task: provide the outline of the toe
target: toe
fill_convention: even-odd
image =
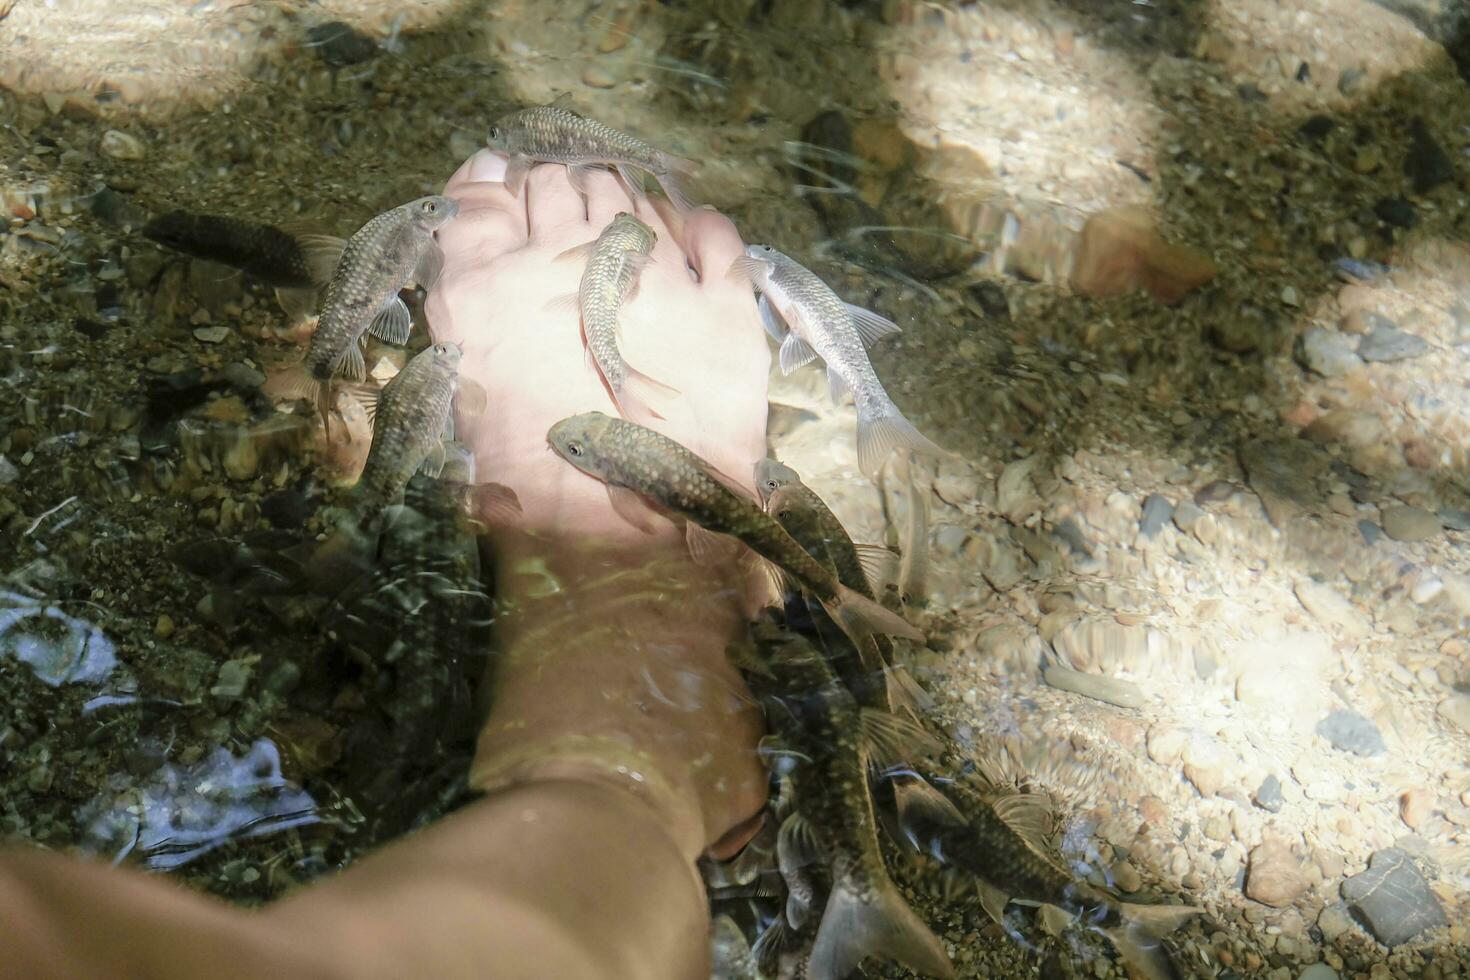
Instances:
[[[744,243],[733,221],[710,208],[699,208],[690,212],[684,219],[684,246],[704,285],[718,284],[727,288],[726,274],[732,262],[743,253]]]
[[[588,219],[594,228],[600,231],[620,212],[635,213],[635,205],[627,190],[613,172],[604,168],[596,168],[587,173],[586,184],[588,195]],[[640,219],[645,216],[639,212]]]
[[[524,190],[531,244],[538,245],[576,244],[586,238],[587,214],[583,196],[570,184],[566,166],[554,164],[539,164],[532,170],[526,181]]]

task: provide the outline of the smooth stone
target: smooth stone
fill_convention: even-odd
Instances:
[[[1415,195],[1424,195],[1435,187],[1454,178],[1455,168],[1449,156],[1436,140],[1423,118],[1413,118],[1409,125],[1411,142],[1403,162],[1403,172],[1411,181]]]
[[[1368,870],[1344,880],[1341,891],[1355,915],[1378,941],[1391,947],[1400,945],[1429,929],[1448,923],[1439,901],[1407,853],[1397,847],[1374,852],[1370,858]]]
[[[1279,813],[1285,804],[1280,779],[1275,774],[1268,774],[1253,795],[1253,802],[1260,808],[1272,813]]]
[[[1168,499],[1157,493],[1147,495],[1143,503],[1140,530],[1145,537],[1154,538],[1174,514],[1174,506]]]
[[[1336,749],[1365,757],[1376,755],[1385,752],[1387,747],[1377,726],[1369,718],[1349,709],[1335,709],[1316,726],[1316,732],[1330,743]]]
[[[1339,974],[1330,967],[1323,963],[1316,963],[1309,966],[1298,975],[1298,980],[1339,980]]]
[[[1426,540],[1439,534],[1443,529],[1438,517],[1434,514],[1421,508],[1405,505],[1394,505],[1382,510],[1380,517],[1384,532],[1396,541],[1411,542]]]
[[[1050,686],[1125,708],[1139,708],[1148,701],[1144,693],[1135,683],[1121,679],[1080,672],[1062,666],[1052,665],[1044,671],[1043,678]]]
[[[1440,702],[1437,708],[1438,715],[1444,720],[1457,727],[1465,733],[1470,735],[1470,694],[1456,694]]]
[[[200,327],[193,331],[193,336],[201,342],[213,344],[223,342],[231,333],[230,328],[222,326]]]
[[[1445,528],[1454,531],[1470,531],[1470,511],[1452,508],[1438,510],[1437,515]]]
[[[1307,890],[1308,882],[1299,861],[1285,842],[1276,838],[1268,838],[1251,850],[1244,890],[1248,898],[1277,909],[1288,905]]]
[[[1357,348],[1357,355],[1365,361],[1376,362],[1391,362],[1412,359],[1423,356],[1431,349],[1425,340],[1396,326],[1385,326],[1380,324],[1361,339]]]
[[[1294,585],[1294,593],[1305,609],[1323,625],[1338,628],[1346,635],[1352,638],[1363,638],[1370,632],[1368,623],[1348,599],[1339,594],[1330,586],[1303,578]]]
[[[1353,925],[1352,919],[1345,905],[1338,903],[1324,907],[1317,920],[1318,927],[1323,934],[1324,940],[1328,943],[1333,943],[1337,938],[1351,929]]]
[[[1350,373],[1363,365],[1363,361],[1340,332],[1315,326],[1301,337],[1298,358],[1303,366],[1325,377],[1336,377]]]
[[[1403,198],[1393,197],[1388,197],[1377,200],[1373,209],[1376,216],[1386,224],[1405,229],[1412,229],[1417,223],[1417,212],[1413,204]]]
[[[1357,522],[1357,527],[1365,543],[1370,547],[1378,543],[1382,538],[1384,533],[1382,528],[1378,525],[1367,519],[1362,519]]]

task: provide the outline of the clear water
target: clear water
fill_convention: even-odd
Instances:
[[[502,665],[492,653],[496,555],[482,535],[487,503],[473,492],[525,446],[486,451],[462,388],[456,447],[438,478],[415,475],[370,561],[310,582],[305,562],[346,514],[374,431],[362,405],[341,399],[329,443],[311,406],[287,397],[281,382],[310,339],[300,297],[253,273],[170,249],[141,234],[149,219],[173,208],[345,237],[377,213],[439,190],[507,112],[555,100],[696,163],[687,192],[816,272],[844,300],[891,318],[903,329],[871,349],[875,372],[904,415],[952,456],[891,465],[879,485],[859,473],[855,406],[831,401],[821,366],[771,374],[765,444],[826,500],[855,540],[908,553],[882,572],[880,597],[928,636],[897,655],[934,702],[920,720],[945,746],[940,772],[997,797],[1046,794],[1049,859],[1077,881],[1145,903],[1203,907],[1163,944],[1180,976],[1461,976],[1467,971],[1470,697],[1466,354],[1470,351],[1470,117],[1464,11],[1447,1],[1320,3],[520,2],[403,5],[350,0],[303,9],[224,4],[0,3],[0,452],[0,838],[162,872],[243,905],[262,905],[473,801],[470,762]],[[970,879],[907,847],[890,776],[873,780],[878,832],[890,873],[965,977],[1124,975],[1099,921],[1013,905],[995,922]],[[718,976],[749,976],[748,945],[785,907],[766,832],[738,869],[707,862]],[[673,645],[649,644],[634,681],[569,700],[716,718],[721,702]],[[451,302],[479,318],[548,316],[541,272],[489,262]],[[378,387],[430,342],[436,300],[412,291],[409,344],[367,341],[366,372]],[[1413,856],[1410,911],[1364,907],[1362,875],[1392,847]],[[750,461],[716,408],[688,428],[705,457]],[[502,348],[487,377],[525,381],[557,347]],[[713,354],[692,313],[683,360],[732,377],[737,355]],[[543,599],[576,577],[528,559],[513,569]],[[564,383],[606,409],[596,375],[574,357]],[[557,692],[604,683],[591,671],[539,679]],[[665,356],[625,328],[630,363]],[[684,393],[711,406],[712,382]],[[874,957],[873,975],[908,975]],[[915,540],[915,499],[930,517]]]

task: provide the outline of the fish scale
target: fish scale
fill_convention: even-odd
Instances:
[[[187,254],[239,268],[272,286],[290,289],[310,288],[315,284],[311,268],[304,250],[296,237],[278,228],[219,215],[199,214],[176,210],[156,216],[142,231],[150,239]]]
[[[399,498],[411,477],[442,438],[449,416],[461,355],[460,347],[453,344],[436,344],[421,351],[385,386],[378,400],[368,458],[358,483],[360,519],[367,522]]]
[[[655,233],[646,224],[629,214],[620,212],[595,241],[579,289],[580,304],[588,345],[610,387],[616,394],[628,378],[628,367],[622,357],[616,342],[619,312],[638,281],[639,263],[628,258],[633,255],[648,256],[656,241]]]

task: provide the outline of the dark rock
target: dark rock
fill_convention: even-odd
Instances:
[[[1383,263],[1370,260],[1360,260],[1345,256],[1334,259],[1334,265],[1338,278],[1348,281],[1370,282],[1379,279],[1390,271],[1390,267]]]
[[[982,280],[969,287],[968,293],[976,302],[987,316],[993,319],[1008,322],[1011,318],[1009,303],[1003,288],[992,280]]]
[[[815,167],[830,178],[833,185],[851,185],[857,177],[857,161],[854,155],[852,126],[840,110],[829,110],[818,115],[808,122],[801,132],[802,141],[823,151],[818,159],[804,158],[803,163],[807,166]],[[808,169],[799,169],[795,175],[801,183],[812,184],[814,176]]]
[[[1437,898],[1409,856],[1399,848],[1388,848],[1375,853],[1370,857],[1368,870],[1344,880],[1340,890],[1354,915],[1380,943],[1392,947],[1404,943],[1426,930],[1447,924],[1447,920]]]
[[[1390,362],[1412,359],[1425,355],[1429,350],[1429,344],[1420,337],[1405,331],[1383,318],[1383,322],[1376,323],[1370,332],[1359,341],[1357,353],[1363,360],[1373,362]]]
[[[308,45],[315,48],[318,56],[329,66],[338,68],[360,63],[375,57],[379,52],[378,46],[369,38],[357,31],[349,24],[337,20],[328,23],[315,26],[307,31]]]
[[[1198,490],[1194,497],[1196,504],[1203,506],[1210,503],[1222,502],[1228,500],[1238,489],[1236,485],[1226,480],[1214,480]]]
[[[1374,213],[1382,221],[1392,226],[1407,229],[1413,228],[1417,223],[1417,212],[1413,204],[1402,198],[1380,198],[1374,205]]]
[[[87,337],[94,340],[99,339],[111,329],[112,325],[106,322],[84,317],[76,317],[73,322],[74,328]]]
[[[106,223],[123,228],[142,228],[146,222],[146,216],[130,197],[109,187],[104,187],[92,195],[88,206],[93,215]]]
[[[1298,133],[1312,142],[1320,142],[1334,128],[1335,122],[1331,117],[1320,114],[1309,117],[1298,129]]]
[[[1262,782],[1253,795],[1253,802],[1260,808],[1272,813],[1279,813],[1284,805],[1284,798],[1282,794],[1280,781],[1276,775],[1270,774]]]
[[[1453,163],[1434,137],[1422,118],[1417,117],[1410,121],[1411,144],[1403,162],[1404,175],[1410,178],[1414,192],[1423,195],[1440,184],[1453,179],[1455,173]]]
[[[1374,756],[1387,750],[1379,729],[1369,718],[1349,709],[1336,709],[1316,725],[1316,732],[1340,751],[1351,752],[1360,756]]]
[[[1157,493],[1147,495],[1143,503],[1140,530],[1145,537],[1153,538],[1172,517],[1174,512],[1174,505],[1168,499]]]
[[[1053,530],[1053,536],[1063,542],[1074,555],[1086,558],[1092,556],[1091,544],[1082,528],[1078,524],[1074,518],[1068,517],[1060,521]]]
[[[1248,102],[1262,102],[1266,101],[1267,97],[1254,83],[1244,83],[1237,86],[1237,93],[1242,100]]]
[[[1438,516],[1445,528],[1455,531],[1470,531],[1470,511],[1451,508],[1446,508],[1438,511]]]
[[[1372,546],[1382,539],[1383,535],[1383,531],[1381,527],[1370,520],[1364,519],[1358,521],[1357,527],[1364,540],[1367,545]]]
[[[302,527],[312,514],[313,509],[306,495],[295,488],[289,487],[266,494],[260,501],[261,514],[276,528],[287,529]]]
[[[1302,335],[1298,347],[1297,356],[1300,363],[1308,369],[1325,377],[1338,377],[1362,366],[1362,359],[1355,353],[1345,337],[1338,331],[1315,326]]]

